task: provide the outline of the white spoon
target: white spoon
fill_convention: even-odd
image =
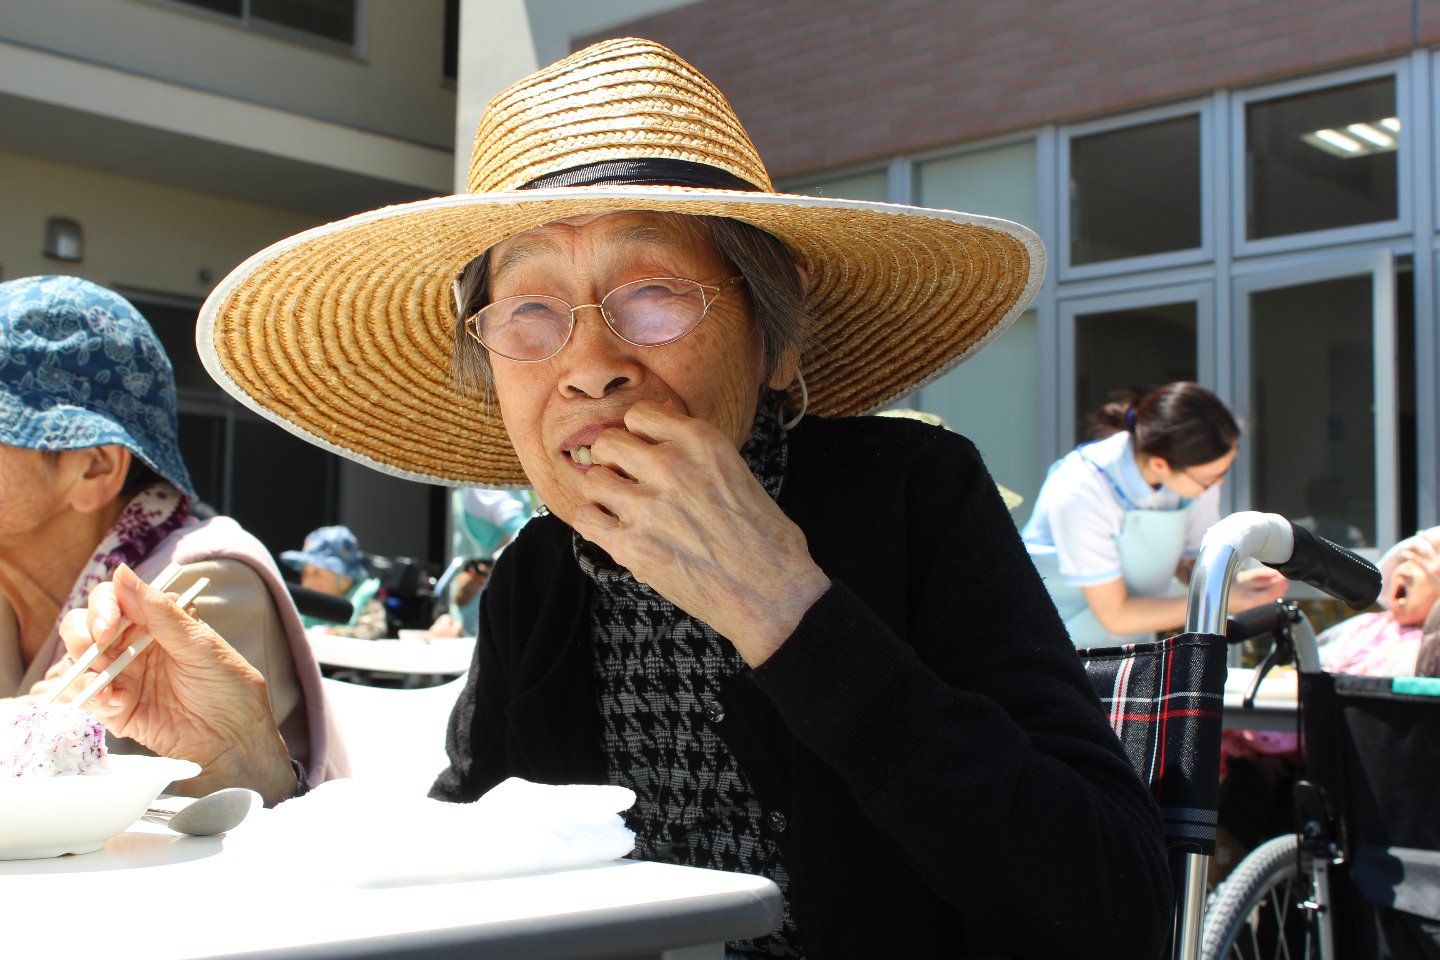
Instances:
[[[150,822],[165,823],[174,831],[193,836],[211,836],[226,832],[239,825],[262,799],[255,791],[241,787],[231,787],[216,791],[173,812],[158,808],[148,810],[144,818]]]

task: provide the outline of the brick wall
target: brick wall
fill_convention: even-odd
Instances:
[[[1430,0],[983,0],[705,0],[576,41],[576,48],[605,37],[640,35],[669,45],[712,79],[729,96],[775,178],[1169,100],[1403,54],[1414,47],[1440,42],[1440,3]]]

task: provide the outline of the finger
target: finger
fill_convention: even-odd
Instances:
[[[656,443],[624,430],[611,428],[602,433],[591,445],[592,464],[596,467],[604,467],[628,480],[638,480],[639,476],[653,472],[653,457],[657,450]],[[593,468],[585,474],[594,472]]]
[[[193,628],[206,629],[177,605],[177,596],[155,589],[143,581],[125,564],[116,569],[113,579],[116,599],[122,613],[135,624],[135,633],[150,633],[158,643],[168,651],[174,652],[175,648],[184,648],[190,640]]]
[[[102,647],[108,646],[123,619],[123,614],[116,599],[113,584],[107,580],[91,588],[85,609],[87,628],[94,640]]]
[[[571,521],[573,528],[584,539],[599,546],[613,557],[615,556],[613,539],[623,526],[617,518],[603,508],[593,503],[581,504],[574,512]]]
[[[680,440],[692,435],[695,430],[710,426],[707,421],[685,415],[671,400],[660,403],[653,401],[643,400],[635,403],[625,412],[624,421],[627,430],[652,443]]]
[[[73,662],[97,643],[90,624],[91,612],[88,608],[78,607],[67,612],[62,618],[59,625],[59,632],[66,649],[66,656]],[[100,652],[97,662],[103,662],[111,658],[106,653]]]

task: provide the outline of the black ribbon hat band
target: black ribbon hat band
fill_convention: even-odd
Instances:
[[[596,162],[573,167],[540,176],[522,185],[518,189],[546,189],[585,186],[615,185],[676,186],[751,192],[762,192],[760,188],[723,169],[706,164],[685,160],[661,158],[642,158]]]

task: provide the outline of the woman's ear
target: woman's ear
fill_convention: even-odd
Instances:
[[[118,444],[107,444],[99,446],[68,451],[64,454],[77,460],[71,464],[75,479],[69,497],[69,504],[80,513],[93,513],[109,505],[119,495],[128,474],[133,455],[129,449]]]
[[[1142,475],[1148,472],[1147,482],[1156,483],[1162,483],[1173,476],[1175,472],[1167,459],[1160,456],[1151,455],[1144,460],[1149,471],[1142,471]]]

